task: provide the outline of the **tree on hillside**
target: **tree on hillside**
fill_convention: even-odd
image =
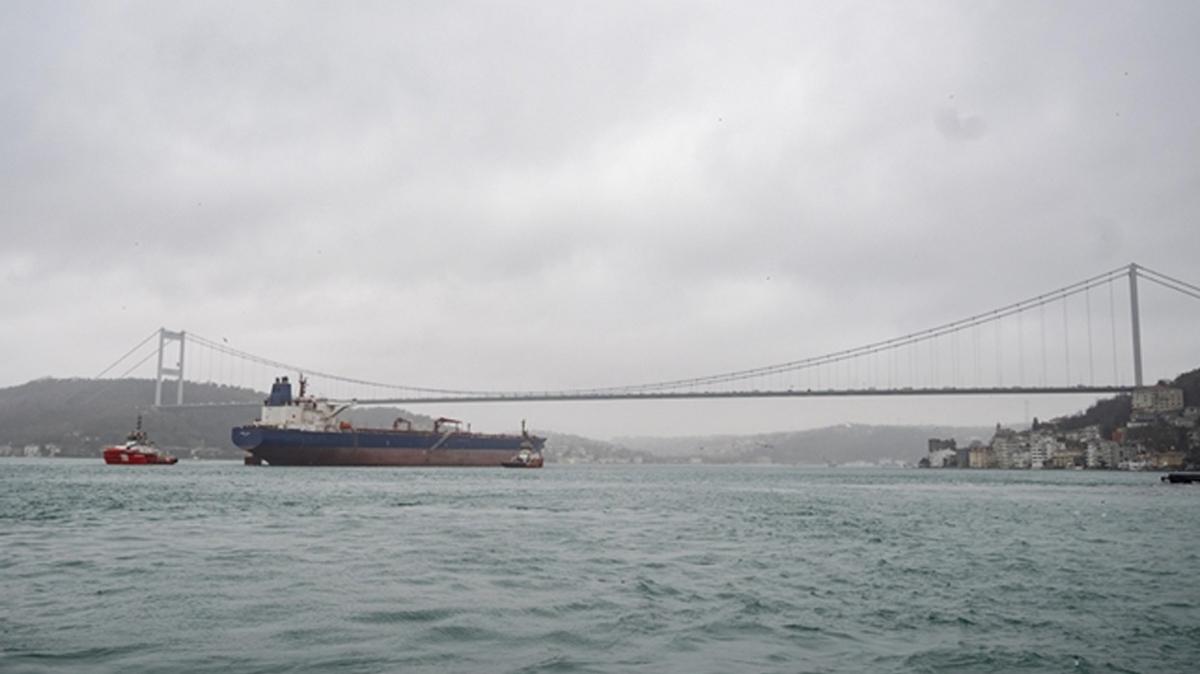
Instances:
[[[1081,413],[1065,417],[1058,418],[1048,423],[1058,430],[1067,431],[1081,429],[1090,426],[1099,426],[1104,437],[1111,437],[1114,430],[1127,424],[1132,414],[1132,406],[1131,395],[1120,395],[1100,400]]]

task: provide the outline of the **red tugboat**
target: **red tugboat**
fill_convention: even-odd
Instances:
[[[145,432],[142,428],[142,420],[139,414],[135,430],[128,435],[125,443],[120,446],[111,446],[103,449],[103,457],[107,465],[172,465],[178,462],[177,457],[161,452],[149,441]]]

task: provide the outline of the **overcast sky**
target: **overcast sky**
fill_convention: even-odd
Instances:
[[[78,3],[8,1],[0,8],[0,387],[43,377],[93,376],[158,326],[190,331],[276,360],[364,379],[437,387],[505,390],[605,386],[701,375],[788,361],[907,333],[1025,298],[1134,261],[1197,284],[1200,243],[1200,5],[1193,2],[922,2]],[[843,422],[987,423],[1075,409],[1086,399],[972,400],[451,405],[419,411],[463,415],[485,428],[510,426],[527,416],[535,426],[598,436],[793,429]],[[1144,289],[1147,377],[1165,377],[1200,365],[1200,302],[1155,288]]]

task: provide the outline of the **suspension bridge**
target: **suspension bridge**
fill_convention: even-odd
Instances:
[[[1200,299],[1199,286],[1133,263],[1018,302],[923,330],[843,350],[775,364],[686,378],[617,386],[548,390],[464,390],[375,381],[340,375],[243,351],[225,343],[183,330],[157,329],[97,375],[96,379],[126,377],[154,362],[155,406],[246,405],[238,401],[197,403],[185,401],[185,382],[257,387],[284,372],[306,377],[312,390],[321,391],[330,398],[363,405],[479,402],[885,396],[1089,394],[1121,393],[1144,386],[1139,284],[1150,284],[1192,299]]]

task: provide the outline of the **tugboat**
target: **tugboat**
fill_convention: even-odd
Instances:
[[[107,465],[172,465],[178,462],[178,458],[169,454],[159,451],[148,438],[142,427],[142,418],[139,414],[135,430],[129,433],[123,445],[106,447],[103,451],[103,457]]]
[[[534,447],[525,429],[524,422],[522,422],[522,433],[523,439],[521,443],[519,452],[507,461],[501,462],[501,466],[507,468],[541,468],[544,461],[540,451]]]

